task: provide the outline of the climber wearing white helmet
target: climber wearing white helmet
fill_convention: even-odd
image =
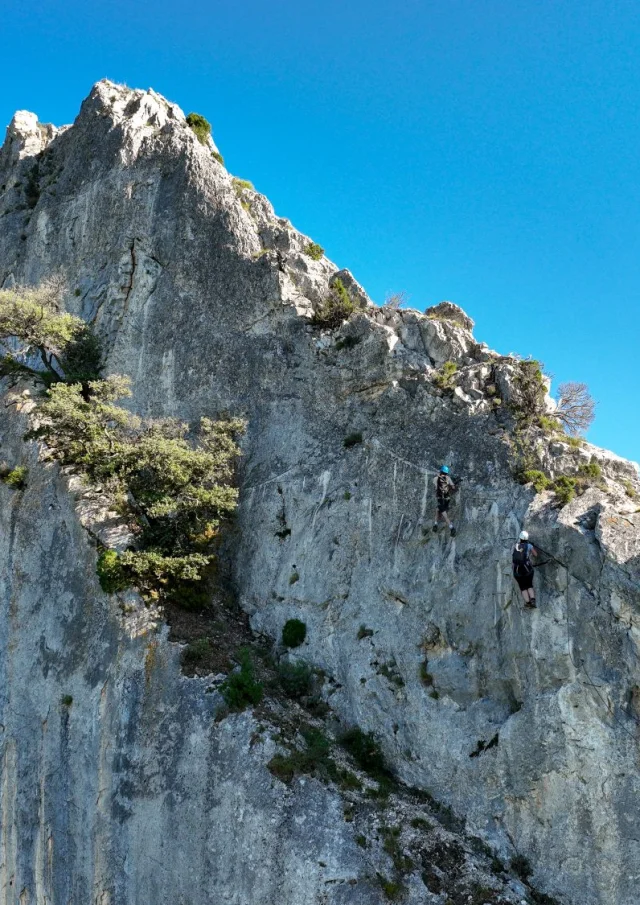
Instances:
[[[531,562],[531,556],[536,557],[538,553],[534,546],[529,541],[528,531],[520,531],[518,542],[514,546],[512,557],[513,573],[521,591],[526,608],[536,608],[536,600],[533,585],[534,568]]]

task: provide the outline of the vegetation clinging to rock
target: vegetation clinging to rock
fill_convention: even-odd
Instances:
[[[453,361],[446,361],[441,368],[437,371],[433,377],[433,381],[436,386],[442,390],[451,390],[453,387],[453,378],[457,371],[457,364]]]
[[[60,280],[51,280],[36,287],[16,287],[0,291],[0,376],[28,374],[37,377],[47,384],[63,379],[81,381],[97,377],[101,369],[101,358],[98,341],[84,321],[62,310],[63,285]]]
[[[201,144],[205,145],[211,133],[211,126],[204,116],[194,112],[192,112],[187,115],[186,120],[187,123],[194,133]]]
[[[237,501],[237,489],[232,486],[235,462],[240,452],[234,439],[243,430],[243,422],[236,420],[214,422],[203,417],[195,440],[188,439],[188,425],[172,420],[144,421],[114,403],[130,394],[128,379],[110,376],[104,381],[89,381],[86,393],[80,384],[55,383],[41,407],[43,422],[36,434],[45,438],[63,464],[80,468],[94,483],[99,483],[115,498],[125,502],[135,535],[138,549],[109,557],[107,585],[134,584],[155,597],[172,582],[200,580],[211,561],[221,522],[233,515]],[[107,562],[103,556],[102,567],[106,569]]]
[[[240,452],[235,440],[245,427],[240,420],[213,421],[203,417],[194,438],[187,425],[172,419],[144,421],[115,402],[130,395],[128,378],[115,375],[100,381],[101,352],[97,339],[82,320],[62,311],[62,284],[56,280],[34,288],[20,287],[0,292],[0,374],[26,374],[40,378],[48,389],[40,407],[41,423],[32,436],[45,439],[58,461],[84,474],[91,482],[98,484],[127,517],[135,539],[135,548],[121,553],[106,549],[99,556],[98,573],[103,589],[113,592],[134,584],[150,597],[160,597],[183,583],[200,582],[213,561],[220,525],[235,512],[238,491],[233,485],[235,464]],[[4,475],[4,480],[17,488],[23,485],[27,469],[16,469]]]
[[[316,326],[332,329],[337,328],[357,310],[358,306],[357,300],[352,298],[340,278],[334,280],[327,295],[315,311],[312,318],[312,323]]]
[[[305,640],[307,631],[305,623],[299,619],[294,618],[287,620],[282,631],[282,641],[285,646],[291,648],[299,647]]]
[[[323,257],[324,253],[324,248],[317,243],[311,242],[305,246],[304,250],[305,254],[306,254],[314,260],[319,260]]]
[[[12,469],[4,464],[0,464],[0,481],[10,487],[17,490],[21,490],[25,488],[28,471],[27,467],[23,466],[18,466]]]

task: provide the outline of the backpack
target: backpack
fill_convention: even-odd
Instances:
[[[440,473],[438,476],[436,488],[436,494],[438,499],[448,499],[450,495],[451,487],[450,487],[448,475]]]
[[[514,569],[519,575],[523,571],[527,573],[533,568],[530,561],[530,544],[526,542],[522,544],[519,543],[514,546],[512,557],[512,561]]]

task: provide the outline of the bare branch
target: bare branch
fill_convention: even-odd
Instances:
[[[393,309],[397,309],[407,304],[409,297],[405,290],[399,292],[387,294],[382,307]]]
[[[595,417],[595,402],[591,396],[586,384],[577,382],[567,382],[559,386],[557,396],[558,405],[555,416],[570,434],[577,435],[584,432],[589,428]]]

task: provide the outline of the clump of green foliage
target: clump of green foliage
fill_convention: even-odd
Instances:
[[[579,467],[578,472],[580,476],[589,480],[598,480],[602,475],[602,470],[598,463],[592,459],[588,464],[584,464]]]
[[[546,386],[543,373],[543,366],[536,360],[519,361],[513,383],[514,397],[511,403],[511,408],[520,428],[530,426],[541,418],[545,417],[545,404]]]
[[[117,551],[112,549],[103,549],[98,556],[97,568],[97,572],[100,584],[103,590],[107,593],[116,593],[125,589],[131,585],[131,577],[126,574],[123,568]]]
[[[192,112],[187,115],[186,120],[187,123],[194,133],[201,144],[206,145],[208,139],[211,134],[211,126],[204,116],[194,112]]]
[[[357,310],[358,306],[357,300],[352,298],[340,278],[334,280],[327,295],[316,310],[312,318],[312,323],[316,326],[331,329],[337,328]]]
[[[344,447],[348,449],[363,442],[363,436],[361,432],[354,432],[346,437],[343,442]]]
[[[250,181],[234,177],[232,180],[233,185],[237,195],[240,197],[245,190],[255,191],[254,185]]]
[[[137,549],[119,554],[103,554],[100,565],[102,587],[134,584],[151,596],[162,594],[176,581],[199,582],[212,562],[221,524],[233,515],[237,502],[237,489],[233,486],[234,464],[240,452],[234,440],[244,425],[235,420],[214,422],[203,417],[195,439],[188,439],[188,425],[170,419],[146,422],[115,404],[118,399],[130,395],[128,379],[115,376],[101,381],[89,381],[87,385],[58,383],[51,387],[41,408],[44,422],[36,434],[45,438],[63,464],[77,468],[115,497],[126,499],[136,535]]]
[[[229,709],[235,711],[240,711],[260,703],[263,696],[263,684],[255,678],[254,668],[249,649],[245,647],[240,649],[239,653],[240,669],[230,674],[221,686],[220,690]]]
[[[565,475],[560,475],[553,483],[553,489],[558,503],[562,506],[566,505],[572,501],[576,494],[576,479]]]
[[[381,888],[386,898],[390,901],[396,901],[400,899],[406,891],[406,888],[402,882],[398,880],[390,880],[378,873],[377,878]]]
[[[301,733],[304,743],[304,750],[294,748],[288,755],[276,754],[267,765],[270,772],[284,783],[290,783],[296,775],[302,774],[313,775],[325,781],[339,781],[340,774],[336,765],[330,755],[330,743],[326,736],[318,729],[312,728],[306,728]]]
[[[440,390],[449,390],[453,389],[454,377],[457,371],[457,364],[453,361],[446,361],[441,368],[437,371],[433,377],[433,382]]]
[[[309,695],[312,690],[314,671],[304,662],[293,663],[288,661],[283,661],[278,664],[277,671],[279,683],[287,696],[296,700]]]
[[[538,426],[548,435],[552,435],[560,431],[562,427],[559,421],[555,418],[545,415],[540,415],[537,419]]]
[[[101,359],[98,342],[88,325],[80,319],[61,310],[63,287],[59,280],[52,280],[35,287],[17,287],[0,291],[0,376],[20,376],[26,374],[38,378],[48,385],[61,380],[84,381],[98,377],[101,368]]]
[[[307,631],[306,624],[297,618],[287,620],[282,630],[282,641],[285,646],[291,648],[299,647],[305,640]]]
[[[213,150],[211,153],[214,160],[216,160],[220,165],[224,166],[224,160],[223,156],[220,152]]]
[[[6,466],[2,465],[0,468],[0,481],[6,485],[16,490],[21,490],[26,487],[28,472],[28,468],[24,466],[20,466],[10,469]]]
[[[385,759],[373,734],[363,732],[358,726],[344,732],[340,737],[340,742],[342,746],[354,759],[361,769],[379,782],[389,781],[390,775]]]
[[[511,868],[517,875],[521,879],[526,882],[533,872],[529,861],[525,856],[518,854],[511,859],[510,864]]]
[[[531,483],[534,487],[536,493],[540,493],[549,488],[553,482],[541,470],[533,469],[529,469],[522,472],[521,478],[521,482],[525,484]]]
[[[626,495],[631,499],[635,499],[636,495],[637,495],[632,483],[628,480],[625,480],[623,486],[624,486]]]
[[[309,242],[304,249],[305,254],[306,254],[314,260],[319,260],[323,257],[324,253],[324,249],[318,244],[313,242]]]
[[[213,562],[221,526],[233,515],[237,504],[237,490],[234,485],[235,464],[240,453],[236,440],[244,428],[242,421],[201,419],[198,431],[190,431],[189,426],[172,419],[142,420],[116,402],[131,395],[128,378],[115,375],[100,381],[101,355],[99,343],[84,321],[62,311],[63,288],[59,281],[51,281],[36,288],[20,287],[0,292],[0,374],[31,375],[40,378],[48,389],[40,407],[41,423],[32,436],[45,439],[59,462],[84,474],[93,484],[99,484],[114,501],[121,501],[135,536],[135,549],[123,552],[101,551],[97,569],[102,586],[112,592],[134,584],[148,597],[166,596],[180,588],[192,600],[196,594],[195,584],[202,581]],[[13,476],[13,481],[24,480],[26,470]],[[39,360],[38,368],[31,366],[33,359]]]
[[[183,664],[195,666],[202,662],[211,652],[211,643],[207,637],[197,639],[189,643],[183,651],[181,658]]]
[[[60,702],[62,706],[68,708],[72,706],[73,702],[73,697],[68,694],[62,696]]]

